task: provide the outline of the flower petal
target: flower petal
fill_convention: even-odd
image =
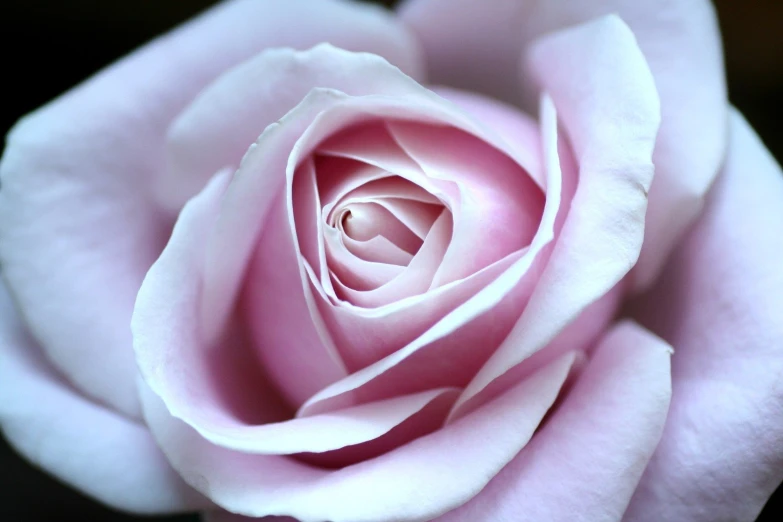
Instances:
[[[476,497],[460,508],[439,518],[438,522],[489,520],[517,520],[521,515],[525,520],[619,522],[639,480],[661,436],[671,396],[670,365],[671,347],[633,323],[623,323],[611,330],[600,342],[586,368],[566,397],[530,442]],[[659,520],[656,512],[650,512],[651,519]]]
[[[662,104],[662,124],[654,155],[656,176],[651,188],[646,237],[639,263],[633,274],[637,286],[645,286],[651,282],[679,236],[698,214],[702,199],[718,170],[726,145],[727,98],[719,31],[712,3],[706,0],[613,0],[575,1],[563,0],[500,2],[474,2],[470,0],[407,0],[400,9],[400,16],[420,38],[426,55],[431,81],[487,94],[532,109],[537,100],[537,87],[528,76],[510,73],[519,70],[520,59],[531,42],[545,34],[615,12],[630,26],[653,73]]]
[[[204,309],[204,335],[208,338],[216,338],[231,309],[254,249],[263,230],[273,227],[290,226],[289,215],[282,221],[269,215],[277,196],[286,191],[286,177],[292,177],[297,164],[308,155],[293,151],[301,137],[321,112],[342,102],[350,97],[339,91],[320,87],[312,90],[298,105],[279,121],[267,127],[242,160],[239,171],[227,194],[223,212],[207,248],[203,295]],[[341,83],[352,77],[355,82],[352,91],[367,95],[402,97],[423,93],[428,97],[435,97],[380,57],[368,54],[352,53],[324,44],[304,52],[285,50],[277,51],[281,59],[291,67],[282,67],[292,76],[318,70],[324,62],[341,64],[338,75]],[[282,246],[279,256],[299,256],[298,252]],[[286,280],[289,289],[296,288],[296,270],[291,281]],[[276,220],[276,225],[268,224]]]
[[[237,166],[245,152],[267,126],[277,121],[300,102],[316,86],[334,88],[350,94],[361,94],[375,90],[386,81],[385,75],[356,73],[365,66],[364,59],[343,60],[343,55],[316,46],[324,42],[348,50],[372,53],[383,57],[412,77],[423,80],[423,64],[416,42],[406,28],[384,9],[356,2],[305,0],[294,4],[285,0],[266,1],[262,9],[264,15],[253,20],[254,30],[268,40],[259,49],[270,48],[228,72],[213,83],[178,117],[169,130],[167,142],[167,168],[158,188],[159,198],[168,207],[177,209],[204,185],[214,171],[229,165]],[[305,49],[315,46],[310,53],[296,53],[295,49]]]
[[[550,36],[536,44],[532,56],[533,67],[561,113],[564,126],[569,135],[579,167],[579,183],[564,225],[548,263],[524,312],[509,336],[466,389],[456,406],[457,410],[481,392],[487,385],[548,344],[588,306],[610,291],[626,274],[637,260],[643,238],[647,196],[653,172],[651,157],[660,118],[658,100],[652,78],[627,26],[618,17],[611,16]]]
[[[54,363],[76,387],[95,399],[136,418],[140,413],[135,386],[135,368],[128,325],[136,294],[147,269],[159,254],[170,231],[170,219],[162,216],[149,191],[165,168],[165,133],[171,122],[216,75],[272,45],[309,45],[329,39],[353,48],[365,48],[383,54],[415,75],[421,70],[417,48],[405,30],[385,11],[338,1],[236,0],[224,2],[169,34],[154,41],[18,123],[10,133],[0,169],[3,189],[0,195],[0,256],[11,292],[20,305],[32,333]]]
[[[115,508],[140,514],[167,513],[206,508],[210,503],[184,483],[170,466],[145,427],[83,397],[58,375],[24,327],[4,287],[0,285],[0,427],[8,442],[28,460],[85,494]]]
[[[543,139],[541,143],[545,176],[546,201],[539,229],[529,250],[518,252],[459,282],[435,289],[419,300],[415,298],[378,310],[364,311],[360,322],[357,313],[334,307],[332,319],[351,327],[341,329],[345,334],[338,340],[343,347],[352,341],[357,346],[372,346],[380,356],[389,353],[385,358],[336,382],[309,399],[298,412],[303,415],[339,408],[363,400],[376,400],[394,393],[405,393],[442,385],[462,386],[475,375],[475,369],[483,365],[517,320],[539,277],[560,220],[566,214],[564,201],[569,201],[573,193],[573,167],[568,151],[563,148],[562,170],[557,137],[557,116],[550,98],[543,96],[541,122]],[[325,320],[330,321],[329,310],[322,310]]]
[[[183,423],[170,415],[154,394],[143,394],[145,414],[159,443],[175,467],[187,481],[222,507],[247,516],[289,515],[304,522],[339,520],[343,522],[378,522],[390,520],[428,520],[464,502],[476,494],[527,442],[557,396],[574,360],[574,354],[568,354],[536,373],[481,409],[451,425],[373,459],[335,471],[314,468],[286,457],[243,454],[212,445]]]
[[[433,128],[401,122],[389,122],[387,126],[394,140],[421,168],[428,177],[453,183],[458,187],[459,195],[452,211],[454,218],[454,234],[433,282],[433,287],[466,277],[500,259],[529,245],[539,226],[545,200],[543,193],[518,163],[474,137],[450,128]],[[536,142],[527,145],[534,146]]]
[[[742,116],[734,110],[731,119],[731,138],[727,162],[708,201],[707,209],[668,264],[653,290],[635,302],[632,313],[677,349],[673,361],[673,398],[663,437],[624,519],[630,521],[753,521],[783,478],[783,321],[783,271],[779,268],[783,252],[783,172]]]

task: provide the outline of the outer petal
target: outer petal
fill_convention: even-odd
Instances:
[[[172,417],[154,394],[143,394],[145,413],[159,442],[174,466],[187,481],[222,507],[249,516],[290,515],[304,522],[338,521],[342,522],[423,521],[433,518],[473,497],[527,442],[558,394],[574,360],[572,352],[543,368],[480,410],[447,427],[373,459],[335,471],[314,468],[281,456],[247,455],[212,445],[183,423]]]
[[[298,104],[310,90],[316,87],[334,88],[349,94],[360,94],[381,90],[387,75],[364,75],[358,80],[359,72],[373,58],[345,60],[344,55],[334,52],[327,46],[317,47],[307,53],[296,53],[293,49],[306,49],[320,43],[326,43],[352,51],[366,51],[383,57],[417,80],[423,81],[422,64],[413,38],[380,9],[352,2],[307,0],[287,1],[270,2],[275,8],[266,16],[265,25],[295,28],[279,33],[280,38],[268,43],[278,48],[268,50],[228,72],[212,84],[175,120],[168,133],[166,150],[167,168],[158,188],[159,196],[166,205],[177,209],[202,187],[213,173],[228,165],[237,166],[243,155],[267,126],[277,121]]]
[[[0,285],[0,428],[10,444],[26,458],[82,492],[118,509],[145,514],[183,511],[209,507],[209,502],[185,484],[172,469],[145,427],[86,399],[66,383],[52,368],[39,348],[25,330],[4,287]]]
[[[624,323],[611,330],[600,342],[586,369],[552,416],[517,457],[502,470],[479,495],[462,507],[440,518],[437,522],[478,521],[508,522],[537,521],[619,522],[639,480],[661,436],[671,395],[670,364],[671,347],[633,323]]]
[[[672,405],[663,438],[643,478],[625,519],[629,521],[662,521],[725,522],[754,520],[783,476],[783,272],[780,265],[783,254],[783,173],[743,117],[734,111],[731,121],[731,138],[728,160],[708,203],[707,210],[667,266],[658,285],[635,304],[635,315],[675,346]]]
[[[564,225],[552,255],[523,314],[507,338],[472,381],[456,405],[460,409],[496,379],[546,345],[587,307],[611,290],[636,262],[642,242],[648,188],[652,179],[651,157],[659,122],[659,105],[652,78],[627,26],[615,15],[553,35],[537,44],[532,56],[534,68],[542,83],[550,92],[571,140],[579,168],[579,183]]]
[[[140,414],[135,389],[135,372],[128,321],[141,280],[162,246],[171,226],[167,219],[162,219],[148,192],[155,179],[164,169],[166,128],[199,91],[220,73],[270,45],[308,46],[323,40],[335,40],[349,47],[368,48],[417,70],[416,50],[392,18],[382,11],[341,2],[269,0],[238,0],[224,3],[171,34],[158,39],[22,121],[11,132],[0,169],[3,189],[0,195],[0,255],[9,284],[36,339],[40,341],[48,356],[79,389],[133,417]]]
[[[409,0],[401,7],[401,17],[412,27],[423,43],[432,81],[491,94],[505,100],[523,103],[529,110],[536,101],[535,87],[528,77],[514,75],[526,47],[543,34],[602,15],[617,13],[631,27],[652,70],[661,99],[663,116],[661,130],[655,151],[656,179],[651,189],[645,246],[634,274],[639,286],[650,282],[680,235],[699,211],[702,198],[718,170],[725,149],[727,112],[726,91],[718,26],[711,3],[706,0],[607,0],[585,1],[559,0],[533,1]]]

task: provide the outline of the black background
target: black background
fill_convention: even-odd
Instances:
[[[183,21],[214,1],[202,0],[0,0],[0,48],[2,52],[0,94],[0,135],[4,135],[19,117],[61,93],[144,42]],[[779,161],[783,160],[783,3],[778,0],[756,0],[752,2],[717,0],[717,5],[723,33],[731,100],[746,116]],[[26,522],[76,520],[85,522],[170,521],[196,521],[199,517],[137,518],[114,512],[84,497],[32,467],[17,456],[0,439],[0,521]],[[783,491],[778,491],[758,521],[780,520],[771,513],[783,505]]]

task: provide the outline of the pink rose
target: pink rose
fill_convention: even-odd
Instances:
[[[0,349],[0,422],[7,439],[32,462],[104,503],[141,514],[202,510],[210,522],[283,515],[305,522],[568,520],[611,521],[752,521],[783,476],[781,272],[783,180],[779,167],[726,97],[715,17],[707,1],[492,2],[409,0],[395,15],[348,1],[229,1],[130,56],[20,122],[10,134],[0,170],[0,258],[5,279]]]

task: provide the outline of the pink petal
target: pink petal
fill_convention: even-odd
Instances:
[[[4,287],[0,287],[0,427],[7,441],[23,456],[64,482],[99,501],[115,508],[141,514],[167,513],[206,508],[210,503],[185,484],[170,466],[144,426],[83,397],[58,374],[25,329]]]
[[[783,372],[783,271],[779,268],[783,252],[783,172],[739,112],[732,111],[729,155],[703,215],[672,258],[653,290],[634,304],[634,314],[674,345],[672,406],[660,445],[647,470],[627,514],[626,521],[754,521],[767,499],[783,479],[783,390],[780,379]]]
[[[321,467],[332,469],[337,469],[380,456],[413,441],[436,431],[442,428],[449,412],[459,394],[459,390],[454,388],[438,390],[415,395],[427,395],[429,400],[416,411],[410,409],[408,417],[401,420],[388,431],[374,439],[361,443],[322,453],[300,453],[295,456],[300,460]],[[369,403],[374,407],[379,403]],[[305,416],[302,420],[309,419]]]
[[[375,400],[396,393],[408,393],[434,386],[464,386],[505,337],[518,318],[530,295],[548,255],[548,246],[554,238],[556,222],[566,212],[561,212],[561,195],[568,201],[572,192],[572,166],[566,153],[564,167],[568,172],[563,176],[558,153],[556,113],[550,99],[544,97],[542,105],[542,129],[547,198],[539,230],[529,250],[516,253],[462,281],[435,289],[419,299],[412,298],[385,309],[371,311],[335,309],[328,311],[319,301],[325,320],[338,322],[331,331],[344,333],[337,340],[340,346],[374,347],[378,357],[387,355],[376,363],[350,375],[321,391],[305,403],[298,413],[305,415],[338,408],[364,400]]]
[[[0,200],[0,255],[10,290],[25,313],[25,320],[53,363],[82,392],[132,417],[141,415],[135,389],[135,368],[128,325],[135,297],[145,273],[162,249],[172,223],[161,215],[149,193],[158,173],[165,171],[165,133],[171,122],[215,76],[271,45],[311,45],[325,39],[381,53],[415,75],[421,69],[417,49],[404,28],[383,11],[345,3],[314,0],[293,5],[286,0],[225,2],[165,37],[159,38],[18,123],[9,135],[0,171],[3,188]]]
[[[703,196],[717,171],[725,149],[727,112],[726,91],[718,26],[711,2],[706,0],[680,1],[595,0],[589,1],[548,0],[544,2],[474,2],[470,0],[409,0],[403,3],[400,15],[418,36],[423,45],[432,81],[491,95],[532,109],[536,101],[537,86],[525,75],[511,73],[519,69],[519,60],[531,42],[544,34],[615,12],[631,27],[650,66],[661,98],[663,119],[654,155],[656,175],[651,191],[645,244],[634,276],[637,284],[642,286],[650,282],[680,235],[698,214]]]
[[[269,213],[263,218],[265,229],[259,238],[247,275],[239,308],[253,335],[254,349],[265,370],[287,401],[297,407],[323,387],[347,375],[345,368],[317,312],[315,300],[306,277],[302,272],[285,200],[285,191],[276,196]],[[302,245],[316,249],[315,253],[303,251],[307,257],[319,257],[318,246],[313,244],[321,230],[310,230],[311,237]],[[306,223],[317,223],[315,204],[296,206],[297,212],[310,209],[311,215],[305,215]],[[225,240],[227,232],[233,234],[244,230],[227,228],[223,234],[213,234],[214,242]],[[222,250],[215,253],[227,256],[238,242],[232,242],[221,246]],[[224,271],[220,276],[232,278],[235,284],[241,283],[236,274]],[[226,257],[227,261],[235,262],[238,270],[244,270],[238,259]],[[237,207],[226,200],[225,208],[233,212]],[[235,308],[227,308],[222,313],[232,312]],[[215,290],[224,290],[215,284]],[[322,277],[329,278],[328,271]],[[213,301],[206,304],[218,304]]]
[[[377,236],[367,241],[356,241],[349,238],[342,238],[347,249],[354,255],[366,261],[393,264],[400,266],[407,266],[413,258],[412,255],[398,247],[383,236]]]
[[[376,458],[335,471],[314,468],[283,456],[249,455],[212,445],[183,423],[170,415],[154,394],[143,394],[145,414],[159,442],[174,466],[184,478],[222,507],[247,516],[288,515],[301,520],[339,520],[347,522],[370,522],[390,520],[427,520],[461,504],[476,494],[527,442],[557,396],[574,359],[572,353],[520,383],[496,400],[458,422]]]
[[[343,215],[338,221],[344,235],[359,241],[365,241],[377,236],[385,237],[409,253],[415,254],[421,246],[423,240],[392,214],[387,208],[376,202],[361,202],[349,197],[344,203],[346,210],[350,210],[350,214]]]
[[[529,245],[539,225],[544,202],[544,195],[524,170],[508,157],[472,136],[447,128],[433,128],[401,122],[389,122],[387,126],[392,136],[399,145],[421,168],[424,173],[431,178],[453,182],[459,189],[458,203],[452,210],[454,217],[454,235],[432,286],[438,286],[467,276],[516,251]]]
[[[334,353],[331,337],[344,330],[333,321],[350,321],[352,331],[358,332],[357,342],[367,345],[355,318],[359,312],[355,309],[336,311],[337,316],[325,317],[330,311],[328,297],[318,289],[305,286],[303,300],[289,290],[296,287],[296,276],[291,262],[285,262],[282,256],[294,256],[294,249],[276,241],[294,241],[281,231],[285,217],[266,214],[277,187],[275,175],[286,170],[292,176],[294,166],[314,152],[323,140],[341,130],[364,121],[395,118],[456,126],[510,155],[515,152],[505,150],[503,141],[450,104],[402,76],[385,70],[389,66],[377,59],[373,64],[379,68],[379,74],[390,76],[383,88],[398,95],[353,97],[329,90],[315,90],[277,126],[270,126],[247,155],[225,198],[224,208],[231,210],[220,217],[209,247],[205,278],[203,323],[207,340],[219,330],[241,280],[244,267],[263,224],[280,237],[273,242],[260,241],[258,253],[269,253],[270,258],[255,263],[256,270],[263,268],[264,277],[251,277],[248,310],[255,310],[250,319],[256,330],[257,345],[270,351],[265,364],[289,399],[301,399],[303,394],[292,395],[290,385],[315,386],[315,382],[285,377],[298,374],[278,370],[291,360],[310,366],[309,350],[330,354]],[[507,281],[499,282],[471,306],[467,316],[474,317],[490,309],[527,274],[539,254],[553,237],[553,220],[559,206],[559,188],[551,191],[551,210],[534,242],[534,247],[524,254]],[[411,330],[427,328],[439,311],[454,306],[454,299],[443,299],[438,306],[428,306],[407,314],[407,318],[421,317],[412,327],[406,322],[379,321],[386,327],[370,332],[374,339],[385,339],[387,332],[394,350],[405,345],[399,339],[400,335],[411,337]],[[291,338],[289,317],[303,314],[286,314],[276,301],[278,295],[286,295],[285,301],[295,300],[310,309],[313,325],[320,337],[320,344]],[[275,349],[281,342],[293,343],[301,357],[280,357],[286,350]],[[502,319],[492,326],[493,335],[505,329],[509,314],[503,312]],[[484,286],[457,288],[464,299]],[[440,338],[452,331],[456,323],[448,323],[434,338]],[[513,301],[518,305],[530,286],[525,283]],[[278,286],[287,291],[269,292],[266,287]],[[312,307],[310,292],[320,292],[312,296],[319,309]],[[300,271],[300,281],[304,278],[305,264]],[[327,334],[322,328],[321,319],[329,329]],[[376,317],[387,310],[370,312]],[[344,52],[345,60],[352,60],[352,55]],[[488,272],[470,280],[475,283]],[[449,288],[433,295],[442,296]],[[405,307],[420,300],[413,298]]]
[[[297,53],[294,49],[305,49],[323,42],[348,50],[370,52],[388,59],[416,78],[423,78],[422,65],[414,41],[398,22],[382,10],[357,4],[309,0],[305,5],[295,5],[281,1],[266,7],[265,25],[281,28],[276,31],[279,36],[268,43],[269,49],[225,74],[212,84],[182,113],[169,130],[167,148],[167,170],[159,188],[161,200],[168,206],[177,208],[204,184],[212,172],[227,165],[238,165],[248,146],[271,124],[277,121],[296,105],[315,87],[326,87],[357,95],[383,88],[386,77],[377,75],[365,75],[361,82],[354,81],[357,75],[376,56],[359,57],[347,63],[325,46],[315,47],[308,53]],[[280,31],[286,25],[296,29]],[[258,32],[266,32],[264,28],[257,27]]]
[[[377,308],[397,302],[408,297],[424,294],[430,287],[451,239],[452,225],[450,212],[444,210],[425,240],[422,247],[407,266],[394,278],[382,286],[366,291],[360,291],[338,284],[338,294],[352,305],[365,308]],[[374,362],[374,354],[364,346],[347,345],[337,347],[349,370],[361,368]]]
[[[455,104],[479,121],[496,132],[509,148],[515,151],[514,156],[539,187],[545,188],[546,178],[540,155],[541,141],[538,124],[532,117],[517,108],[494,99],[471,92],[459,90],[441,86],[434,86],[433,91]]]
[[[351,288],[358,290],[373,290],[390,282],[404,271],[406,267],[395,264],[391,264],[384,261],[380,262],[366,261],[354,255],[346,246],[338,230],[328,229],[324,231],[324,237],[326,256],[326,262],[338,279],[342,280]]]
[[[466,389],[457,404],[458,409],[496,379],[545,346],[589,305],[611,290],[636,262],[643,238],[647,195],[653,172],[651,157],[659,121],[658,101],[651,75],[631,33],[619,18],[612,16],[547,37],[535,46],[532,57],[533,67],[561,112],[563,124],[569,135],[579,167],[579,183],[567,217],[550,260],[523,314],[509,336]]]
[[[217,175],[199,196],[191,200],[182,213],[168,246],[150,270],[139,293],[133,325],[136,352],[141,373],[152,394],[159,395],[172,413],[198,430],[201,435],[215,444],[251,453],[280,454],[329,451],[377,439],[405,421],[447,392],[453,397],[446,407],[447,412],[455,396],[451,390],[437,390],[348,409],[332,414],[289,420],[291,414],[272,390],[265,389],[249,344],[241,336],[210,346],[199,338],[198,317],[198,290],[204,258],[204,242],[200,240],[214,222],[230,177],[225,173]],[[296,373],[293,381],[319,382],[319,373],[330,370],[314,358],[318,351],[311,350],[309,373]],[[278,348],[277,360],[289,358],[291,353]],[[301,317],[307,320],[306,309]]]
[[[267,127],[242,160],[239,173],[226,196],[225,209],[210,240],[205,269],[203,297],[204,307],[204,336],[214,338],[220,330],[236,297],[251,256],[276,196],[285,191],[286,177],[293,177],[295,167],[308,156],[309,138],[302,137],[317,115],[329,107],[338,106],[350,97],[336,90],[320,87],[315,89],[293,110],[277,123]],[[434,96],[382,59],[374,55],[351,53],[324,44],[305,52],[280,51],[282,58],[291,67],[283,67],[295,78],[309,70],[318,71],[323,63],[339,64],[341,81],[352,77],[353,91],[368,95],[381,94],[407,105],[406,97],[421,97],[431,102]],[[292,254],[286,246],[280,254]],[[349,123],[341,120],[336,124],[341,127]],[[372,99],[372,96],[360,96],[355,99]],[[291,281],[287,288],[296,288],[296,284]],[[272,74],[272,70],[263,69]]]
[[[588,365],[566,397],[529,443],[476,497],[460,508],[439,518],[439,522],[521,520],[619,522],[639,480],[661,436],[671,395],[670,376],[671,347],[633,323],[623,323],[610,331],[599,344]],[[651,519],[658,520],[658,510],[650,510]]]

